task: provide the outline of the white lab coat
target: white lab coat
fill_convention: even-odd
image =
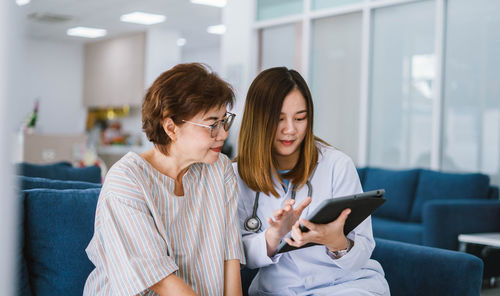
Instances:
[[[240,194],[238,205],[238,212],[244,247],[247,258],[247,268],[261,268],[249,288],[249,295],[390,295],[388,285],[384,277],[383,269],[377,261],[370,259],[371,254],[375,246],[370,217],[363,222],[346,236],[354,242],[353,248],[344,256],[339,259],[333,259],[328,254],[327,247],[319,245],[277,255],[272,258],[267,256],[265,237],[265,231],[268,227],[267,218],[272,216],[272,211],[283,208],[285,201],[291,198],[292,184],[289,184],[286,194],[280,183],[276,181],[276,185],[280,198],[260,194],[257,214],[262,222],[261,232],[256,233],[245,231],[243,226],[245,219],[251,216],[255,198],[255,192],[248,188],[238,175],[237,164],[233,164],[237,175]],[[309,180],[312,186],[312,203],[302,212],[302,217],[307,217],[324,199],[363,192],[354,164],[348,156],[332,147],[317,142],[319,153],[318,164],[313,175]],[[296,194],[296,206],[307,197],[308,186],[303,186]]]

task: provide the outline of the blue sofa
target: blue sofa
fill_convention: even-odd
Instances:
[[[419,296],[424,295],[429,296],[466,295],[471,296],[480,295],[482,278],[483,262],[478,258],[469,254],[436,248],[428,247],[382,239],[376,239],[376,246],[371,256],[383,266],[392,296]],[[251,282],[258,270],[243,268],[241,273],[243,290],[246,296]]]
[[[375,237],[452,250],[458,250],[458,234],[465,233],[500,232],[500,204],[498,187],[491,186],[487,175],[479,174],[468,174],[446,173],[422,169],[400,170],[392,170],[368,167],[357,169],[364,190],[367,191],[385,187],[387,202],[372,215],[373,232]]]
[[[78,181],[49,180],[41,178],[19,176],[18,180],[20,188],[19,199],[21,203],[22,217],[19,223],[20,236],[17,295],[81,295],[87,277],[94,267],[87,257],[85,250],[93,234],[94,228],[94,217],[101,184]],[[393,295],[479,295],[482,272],[482,263],[480,259],[468,254],[413,245],[381,239],[377,239],[377,246],[372,256],[383,265]],[[248,287],[251,280],[252,271],[242,270],[243,283]]]

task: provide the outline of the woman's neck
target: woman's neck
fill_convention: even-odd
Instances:
[[[277,163],[277,169],[281,171],[290,170],[294,168],[298,161],[300,153],[300,150],[298,150],[289,155],[283,156],[285,155],[279,155],[275,154],[274,157]]]
[[[187,171],[189,167],[192,163],[187,161],[183,161],[182,157],[177,157],[175,149],[169,149],[169,155],[164,154],[156,147],[152,149],[141,154],[141,156],[146,160],[156,169],[163,174],[175,180],[176,183],[182,184],[182,178]]]

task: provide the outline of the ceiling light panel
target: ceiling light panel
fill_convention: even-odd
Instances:
[[[176,41],[177,46],[181,47],[185,45],[186,43],[186,39],[184,38],[181,38],[177,39],[177,43]]]
[[[164,22],[166,20],[166,16],[162,15],[146,13],[142,12],[133,12],[131,13],[122,15],[119,19],[123,22],[136,23],[136,24],[151,25]]]
[[[213,6],[218,7],[225,7],[227,3],[227,0],[190,0],[192,3],[197,4]]]
[[[67,35],[88,38],[96,38],[104,36],[107,34],[107,31],[104,29],[85,27],[75,27],[67,30]]]
[[[207,27],[207,31],[208,33],[221,35],[225,33],[226,29],[225,25],[221,24],[220,25],[216,25]]]
[[[19,6],[21,6],[29,4],[31,1],[32,0],[16,0],[16,4]]]

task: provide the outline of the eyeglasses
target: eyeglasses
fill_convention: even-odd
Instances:
[[[232,113],[228,112],[227,111],[223,119],[217,121],[210,125],[207,125],[193,122],[185,120],[181,120],[184,122],[203,127],[209,128],[210,130],[210,136],[213,138],[217,137],[221,127],[223,126],[225,131],[228,131],[231,126],[236,115]]]

